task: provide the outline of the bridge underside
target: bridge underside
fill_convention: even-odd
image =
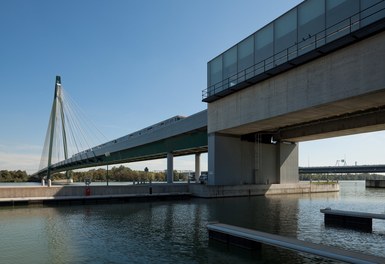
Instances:
[[[241,135],[245,139],[249,139],[254,140],[256,134],[263,134],[267,141],[282,141],[299,142],[329,138],[341,136],[385,130],[385,107],[384,102],[385,94],[385,90],[367,95],[340,101],[329,105],[319,106],[314,108],[285,115],[226,130],[223,132],[229,134]],[[355,109],[367,109],[358,111]]]

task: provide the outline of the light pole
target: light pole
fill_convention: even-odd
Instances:
[[[107,186],[109,186],[109,182],[108,169],[108,165],[107,163],[107,167],[106,178],[106,182]]]
[[[106,182],[107,186],[109,186],[109,182],[108,169],[108,164],[107,162],[107,167],[106,178]],[[105,153],[106,161],[109,156],[110,158],[110,152],[107,152]]]

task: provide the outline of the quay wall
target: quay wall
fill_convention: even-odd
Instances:
[[[0,187],[0,201],[11,200],[34,200],[57,199],[55,200],[66,199],[93,198],[133,196],[149,195],[184,194],[188,194],[188,184],[155,184],[151,185],[145,184],[147,185],[134,185],[104,186],[56,186],[46,187],[42,186],[32,187]]]
[[[194,184],[153,184],[133,185],[111,186],[56,186],[46,187],[42,186],[32,187],[0,187],[0,203],[10,203],[24,202],[28,203],[54,201],[65,201],[78,200],[83,201],[113,199],[117,199],[130,200],[131,198],[150,199],[169,197],[190,197],[211,198],[266,195],[295,194],[326,192],[339,192],[339,187],[338,183],[327,184],[307,183],[289,184],[251,185],[221,186],[217,186],[193,183]]]
[[[311,183],[302,183],[284,184],[256,185],[242,185],[230,186],[222,185],[224,186],[202,185],[197,184],[193,185],[190,185],[190,191],[193,196],[205,198],[227,197],[242,196],[274,195],[287,194],[302,194],[309,193],[332,192],[336,192],[340,191],[338,183],[323,184]]]
[[[385,180],[368,180],[364,181],[366,182],[365,184],[367,188],[385,188]]]

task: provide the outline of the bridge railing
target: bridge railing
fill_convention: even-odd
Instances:
[[[384,1],[381,1],[327,28],[293,45],[288,48],[276,53],[269,57],[215,84],[210,86],[202,91],[202,101],[206,102],[210,102],[260,81],[287,70],[308,61],[312,60],[340,47],[355,41],[366,34],[372,34],[370,30],[361,36],[354,36],[350,39],[341,39],[344,37],[349,36],[360,29],[370,26],[373,23],[385,18],[385,12]],[[327,44],[335,44],[323,50],[321,49]],[[382,30],[385,26],[383,25],[379,28],[375,26],[375,30]],[[315,51],[317,53],[308,54]]]

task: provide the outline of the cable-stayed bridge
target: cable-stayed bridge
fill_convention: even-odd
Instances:
[[[89,142],[85,143],[81,140],[87,138],[86,130],[80,125],[81,123],[78,119],[78,114],[69,106],[63,89],[61,83],[61,78],[57,75],[55,85],[55,92],[53,104],[39,170],[35,175],[49,179],[53,173],[60,172],[89,167],[130,162],[149,160],[167,157],[167,165],[168,182],[172,182],[173,160],[173,156],[178,156],[196,154],[196,176],[200,174],[199,158],[201,153],[207,152],[207,112],[203,111],[188,117],[176,116],[127,135],[107,142],[91,146]]]

